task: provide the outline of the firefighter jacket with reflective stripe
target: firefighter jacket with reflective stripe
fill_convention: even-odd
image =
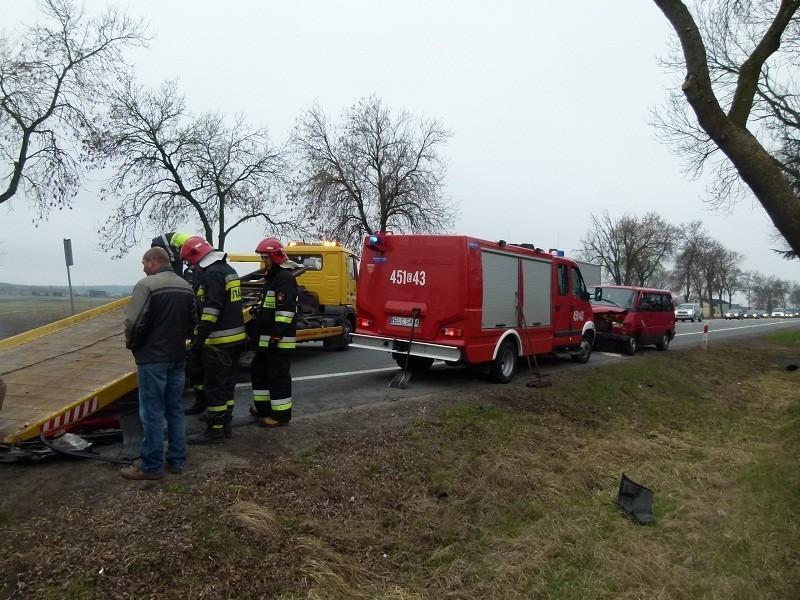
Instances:
[[[244,343],[246,337],[244,324],[240,282],[238,275],[235,270],[222,258],[202,268],[202,280],[197,290],[197,298],[200,321],[197,327],[197,338],[204,340],[205,346],[226,346]]]
[[[258,348],[268,348],[271,338],[278,338],[277,344],[273,343],[273,348],[291,350],[296,346],[296,330],[298,295],[298,286],[291,269],[283,268],[279,265],[274,265],[270,271],[266,273],[264,285],[262,290],[260,307],[256,317],[258,341]]]
[[[165,266],[151,275],[140,280],[134,288],[130,302],[126,307],[124,324],[126,337],[126,347],[132,350],[136,364],[179,362],[186,358],[186,340],[190,338],[197,321],[195,310],[194,292],[186,281],[176,275],[170,268]]]

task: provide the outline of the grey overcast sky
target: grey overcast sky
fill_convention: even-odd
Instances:
[[[726,216],[712,211],[700,201],[707,181],[689,181],[681,172],[681,163],[657,138],[649,122],[651,109],[663,101],[668,88],[681,85],[681,74],[665,74],[656,62],[666,51],[671,31],[665,18],[650,0],[505,0],[499,3],[482,0],[362,0],[277,2],[273,0],[137,0],[126,5],[130,15],[146,17],[156,37],[147,49],[129,53],[141,82],[152,86],[176,77],[192,113],[214,110],[245,114],[252,125],[267,125],[275,142],[285,141],[297,117],[316,99],[333,119],[358,98],[375,93],[387,106],[437,118],[455,134],[443,151],[449,165],[445,193],[460,204],[461,216],[452,233],[560,248],[573,255],[590,224],[590,215],[607,210],[613,218],[655,211],[674,224],[700,219],[714,238],[747,256],[741,267],[793,281],[800,280],[799,263],[783,261],[771,252],[772,225],[757,201],[744,201]],[[99,202],[91,184],[75,199],[73,211],[58,211],[36,226],[25,196],[18,196],[0,207],[0,281],[24,284],[66,284],[62,238],[72,239],[75,264],[71,271],[74,285],[133,284],[141,275],[140,258],[155,230],[122,260],[113,261],[97,248],[97,230],[113,207]],[[32,1],[0,0],[3,27],[8,32],[39,17]],[[228,251],[252,251],[264,234],[258,228],[233,232],[226,245]],[[98,14],[107,2],[88,0],[89,12]]]

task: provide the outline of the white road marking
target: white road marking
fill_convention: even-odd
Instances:
[[[757,327],[771,326],[783,324],[779,322],[769,322],[767,323],[756,324],[750,325],[742,325],[737,327],[733,327],[717,328],[713,329],[709,328],[709,334],[716,332],[734,330]],[[681,336],[696,335],[702,335],[704,331],[700,330],[701,331],[694,332],[676,333],[675,337]]]
[[[374,369],[353,371],[315,375],[296,377],[292,378],[292,382],[339,377],[392,371],[397,371],[399,367],[394,367],[390,367]],[[236,384],[236,388],[251,388],[251,383],[244,382]]]

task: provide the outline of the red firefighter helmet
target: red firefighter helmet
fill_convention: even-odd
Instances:
[[[275,238],[266,238],[257,245],[256,253],[261,254],[265,254],[269,256],[274,264],[280,264],[286,261],[288,257],[284,252],[282,243]]]
[[[180,258],[192,265],[197,265],[203,257],[204,257],[215,249],[203,238],[199,236],[192,236],[185,241],[181,248]]]

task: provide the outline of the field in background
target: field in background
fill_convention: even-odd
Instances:
[[[53,322],[73,315],[69,296],[36,296],[4,295],[0,294],[0,340]],[[110,297],[100,297],[94,298],[77,295],[74,299],[75,314],[119,299]]]

